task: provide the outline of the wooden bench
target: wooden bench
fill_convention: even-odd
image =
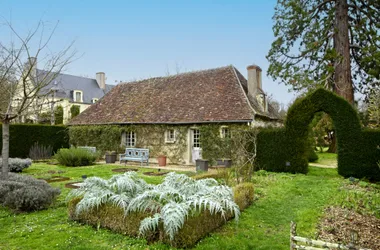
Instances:
[[[120,159],[120,163],[123,161],[125,161],[125,166],[127,161],[138,161],[142,163],[145,162],[146,162],[148,167],[149,163],[149,149],[137,148],[126,148],[126,150],[124,154],[121,154],[119,155]]]

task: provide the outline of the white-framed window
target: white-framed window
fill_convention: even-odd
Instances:
[[[173,129],[169,129],[165,131],[165,143],[174,143],[176,139],[176,133],[174,132],[177,132]]]
[[[135,147],[136,145],[136,133],[132,131],[125,133],[126,137],[126,146],[129,147]]]
[[[79,90],[74,90],[73,93],[73,98],[74,102],[83,102],[83,92]]]
[[[200,130],[198,129],[193,129],[193,133],[192,138],[193,136],[192,140],[193,138],[193,147],[195,148],[199,148],[201,147],[200,138]]]
[[[221,139],[222,138],[231,138],[230,129],[226,126],[222,126],[220,130]]]
[[[98,98],[92,98],[92,102],[93,104],[97,102],[98,100]]]

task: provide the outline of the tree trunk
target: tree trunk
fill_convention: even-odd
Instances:
[[[3,141],[2,150],[2,172],[1,179],[6,180],[8,179],[9,165],[8,167],[9,151],[9,122],[11,122],[7,119],[4,119],[2,122],[2,137]]]
[[[331,136],[331,142],[327,151],[329,153],[336,153],[337,149],[336,147],[337,143],[336,142],[336,138],[335,133],[332,133]]]
[[[340,96],[341,96],[353,105],[354,103],[354,94],[353,90],[352,81],[350,61],[350,48],[349,37],[348,14],[348,5],[347,0],[336,0],[335,19],[335,28],[334,43],[334,47],[338,55],[338,58],[336,62],[335,68],[334,81],[335,79],[334,91]]]

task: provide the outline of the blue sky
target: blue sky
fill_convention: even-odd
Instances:
[[[273,40],[272,28],[275,0],[262,1],[258,0],[245,1],[241,0],[229,1],[163,1],[112,1],[93,1],[17,0],[0,0],[0,15],[10,21],[20,33],[26,32],[34,27],[41,19],[49,23],[51,28],[59,20],[59,25],[54,37],[49,46],[53,50],[60,50],[75,39],[75,49],[82,56],[68,66],[66,73],[84,76],[95,77],[95,72],[102,71],[106,73],[107,83],[113,84],[117,81],[126,81],[164,75],[168,72],[175,73],[177,68],[182,72],[218,67],[232,64],[246,77],[246,66],[255,63],[263,69],[263,88],[281,103],[287,104],[295,96],[288,92],[288,87],[274,82],[265,75],[269,64],[265,57]],[[6,40],[7,33],[2,32],[3,26],[0,27],[1,40]]]

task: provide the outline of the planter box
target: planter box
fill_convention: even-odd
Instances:
[[[117,155],[115,154],[107,154],[106,153],[105,158],[106,163],[115,163],[116,161]]]
[[[167,157],[163,155],[162,156],[158,156],[157,161],[158,161],[158,165],[161,166],[166,166],[166,161]]]
[[[217,159],[217,165],[220,166],[225,166],[226,168],[230,168],[232,165],[232,160],[230,159],[223,159],[225,160],[221,159]]]
[[[208,170],[208,160],[207,160],[200,159],[196,160],[196,169],[197,173],[199,171],[207,172]]]

